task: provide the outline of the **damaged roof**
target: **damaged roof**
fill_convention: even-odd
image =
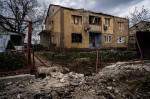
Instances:
[[[41,31],[38,35],[42,34],[43,33],[50,34],[52,32],[49,30],[45,30]]]
[[[58,5],[50,4],[51,7],[51,5],[54,6],[61,7],[62,8],[72,10],[82,10],[86,12],[89,12],[97,14],[105,15],[113,17],[116,17],[114,16],[109,14],[105,14],[100,12],[95,12],[88,10],[84,10],[83,8],[79,9],[71,8]]]
[[[55,6],[66,9],[73,10],[82,10],[82,11],[96,14],[108,16],[113,17],[117,17],[119,16],[115,16],[108,14],[107,14],[100,12],[95,12],[88,10],[84,10],[83,8],[79,9],[76,9],[62,6],[58,5],[50,4],[48,10],[47,15],[48,15],[50,7],[51,6]],[[47,17],[46,15],[45,23],[46,23]],[[124,17],[120,17],[118,18],[122,18]],[[123,18],[126,19],[128,18]]]

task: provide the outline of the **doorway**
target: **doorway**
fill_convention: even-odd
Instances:
[[[101,47],[102,46],[101,41],[102,38],[100,33],[98,33],[90,32],[89,35],[89,47]]]

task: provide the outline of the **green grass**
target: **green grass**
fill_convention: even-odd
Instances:
[[[97,53],[95,52],[69,52],[67,53],[42,53],[42,57],[43,56],[51,60],[53,59],[56,60],[60,60],[58,59],[65,60],[71,60],[69,61],[76,60],[85,60],[87,59],[91,61],[92,62],[96,62],[97,58]],[[98,57],[101,61],[106,62],[111,62],[124,61],[134,59],[136,56],[136,54],[132,52],[125,52],[121,51],[123,52],[119,51],[121,52],[113,51],[102,51],[98,53],[100,54],[99,55]]]

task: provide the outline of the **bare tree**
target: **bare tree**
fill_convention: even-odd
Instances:
[[[0,3],[0,17],[10,17],[18,19],[29,20],[31,20],[33,22],[33,28],[35,29],[34,27],[38,27],[38,25],[41,25],[44,19],[45,13],[46,13],[46,9],[38,4],[37,0],[1,0]],[[20,21],[15,21],[4,19],[0,19],[0,24],[4,29],[16,32],[24,32],[28,26],[28,23],[27,23]]]
[[[142,11],[139,11],[136,6],[135,9],[133,12],[130,12],[131,18],[129,18],[130,22],[131,27],[132,26],[135,25],[141,21],[149,21],[150,17],[146,16],[148,15],[148,11],[145,7],[144,9],[144,5],[141,10]],[[144,24],[143,23],[143,25],[144,25]]]

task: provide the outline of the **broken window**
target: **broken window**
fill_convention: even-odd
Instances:
[[[105,43],[109,43],[112,42],[112,36],[110,35],[106,35],[104,36],[105,40]]]
[[[82,34],[72,33],[72,43],[81,43],[82,41]]]
[[[124,30],[124,22],[118,22],[118,29],[122,30],[120,31]]]
[[[105,24],[106,26],[110,26],[110,18],[105,18]]]
[[[72,15],[71,18],[71,24],[75,24],[82,25],[82,16],[80,16]]]
[[[54,21],[51,21],[51,26],[53,30],[54,27]]]
[[[54,29],[54,21],[51,21],[49,24],[48,28],[50,29]]]
[[[89,24],[97,25],[101,25],[101,18],[96,16],[89,16]]]
[[[12,35],[10,36],[11,40],[11,41],[14,45],[15,46],[21,46],[22,42],[22,38],[21,35]]]
[[[118,36],[118,43],[124,43],[124,37],[120,36]]]

